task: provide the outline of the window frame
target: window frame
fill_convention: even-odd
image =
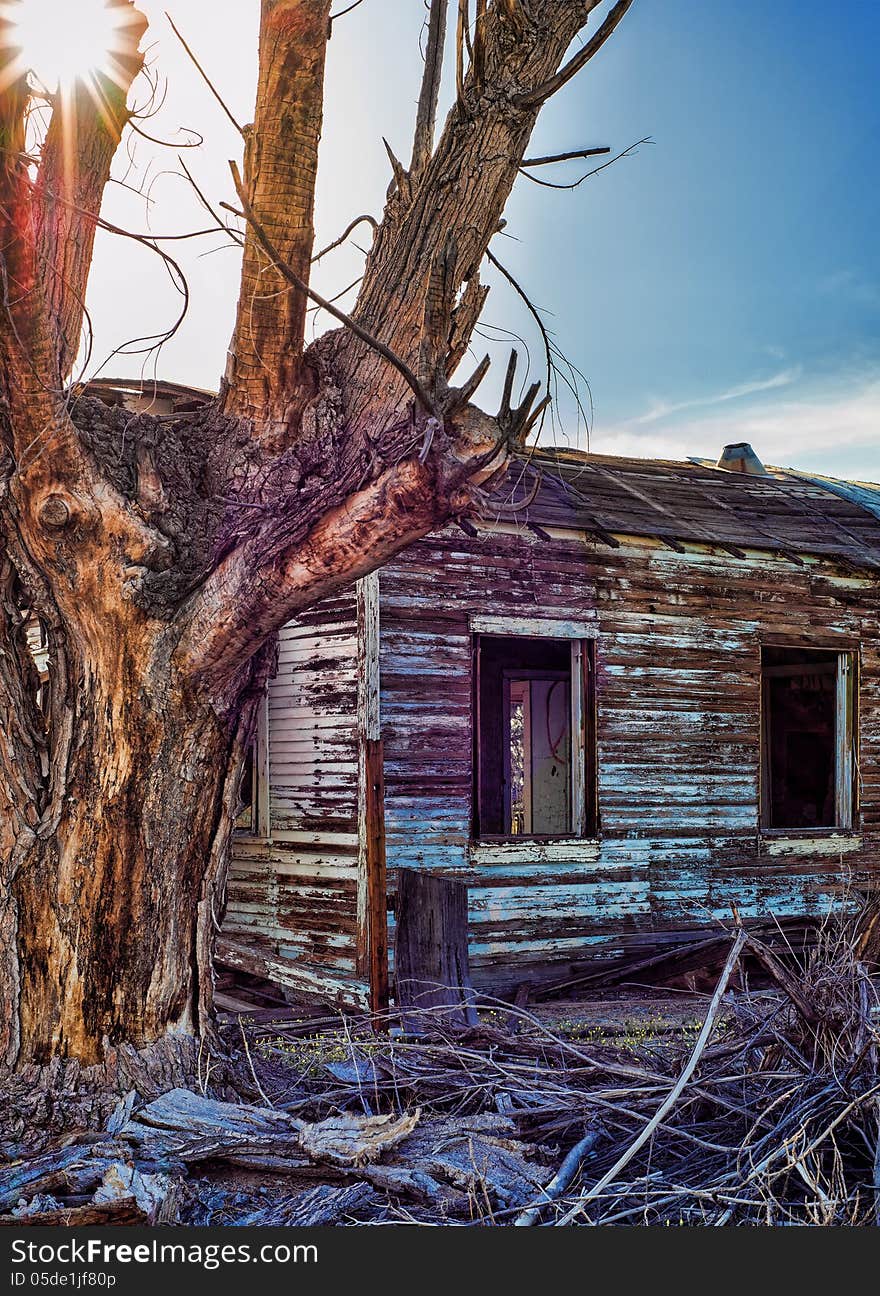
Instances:
[[[260,701],[255,732],[250,745],[250,758],[253,762],[250,813],[250,822],[241,823],[249,807],[244,806],[234,822],[235,835],[240,838],[268,841],[271,837],[271,815],[269,765],[269,700],[267,691]]]
[[[471,618],[472,687],[471,692],[472,742],[471,792],[471,841],[473,845],[500,843],[545,843],[596,839],[599,827],[598,821],[595,664],[596,629],[586,623],[554,621],[535,623],[518,618]],[[570,683],[570,826],[566,832],[554,834],[481,833],[480,826],[482,816],[480,691],[481,675],[480,665],[481,643],[486,637],[510,639],[545,639],[569,642],[569,671],[560,675]],[[558,672],[525,669],[508,672],[518,676],[546,677]],[[502,789],[503,804],[507,805],[509,792]]]
[[[759,652],[760,722],[758,826],[761,836],[769,838],[799,838],[831,836],[857,831],[859,814],[858,744],[859,730],[859,652],[857,643],[842,645],[820,641],[805,642],[769,639],[761,642]],[[834,747],[835,795],[835,821],[833,825],[810,826],[772,826],[771,821],[771,783],[769,682],[781,669],[766,666],[763,659],[764,648],[835,654],[835,688],[835,724]]]

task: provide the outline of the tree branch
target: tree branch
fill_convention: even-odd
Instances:
[[[545,180],[531,174],[527,171],[521,169],[526,178],[535,184],[552,189],[563,190],[572,190],[577,188],[588,179],[606,169],[621,160],[632,155],[634,151],[643,144],[651,142],[651,137],[643,137],[603,163],[589,170],[574,181],[568,182],[556,182]],[[607,152],[610,150],[597,150],[597,152]]]
[[[56,97],[43,148],[33,196],[36,247],[48,312],[58,340],[58,369],[61,382],[69,376],[78,351],[97,220],[113,159],[129,116],[126,104],[127,94],[144,61],[137,48],[147,28],[147,21],[130,0],[112,0],[118,44],[110,74],[97,72]]]
[[[590,148],[531,158],[524,158],[521,164],[522,168],[537,167],[577,159],[581,159],[608,154],[612,151],[608,145]]]
[[[517,101],[521,107],[532,107],[539,106],[556,93],[581,70],[607,41],[631,6],[633,0],[618,0],[595,34],[557,73],[536,89],[518,97]]]
[[[410,169],[412,173],[420,172],[429,160],[432,152],[437,109],[441,80],[445,39],[448,0],[431,0],[424,70],[418,104]]]
[[[178,40],[213,96],[216,100],[226,116],[239,134],[246,139],[246,132],[238,122],[193,51],[174,22],[169,13],[165,10],[165,16]]]
[[[510,5],[489,5],[479,15],[482,79],[478,84],[474,67],[465,75],[462,67],[461,102],[452,106],[430,162],[407,182],[408,193],[391,195],[365,267],[364,281],[352,317],[386,345],[425,381],[423,364],[425,312],[437,265],[447,242],[456,248],[455,280],[446,286],[447,319],[434,321],[435,336],[444,342],[447,356],[462,356],[477,318],[471,307],[482,303],[474,282],[486,249],[497,230],[541,104],[523,108],[517,98],[544,85],[557,70],[594,5],[588,0],[574,5],[570,0],[544,0],[518,28],[510,20]],[[377,419],[396,418],[393,393],[367,383],[362,365],[344,338],[337,340],[333,363],[345,391],[346,412],[353,426],[381,434]],[[466,47],[466,5],[461,4],[459,42],[462,64]]]
[[[245,544],[225,558],[192,600],[176,658],[186,674],[196,677],[202,686],[223,693],[223,685],[273,631],[297,611],[375,569],[392,554],[432,529],[438,517],[434,477],[428,466],[411,459],[386,470],[379,477],[339,505],[327,511],[307,536],[292,543],[288,551],[266,561],[264,537],[254,546]]]
[[[318,262],[327,254],[343,244],[348,237],[360,223],[369,223],[375,233],[379,224],[371,214],[362,214],[352,220],[346,227],[339,237],[311,257],[312,263]]]
[[[270,260],[252,222],[246,235],[237,318],[230,350],[222,402],[225,411],[261,421],[271,434],[287,425],[291,392],[296,388],[304,342],[307,298],[304,290],[279,292],[282,265],[289,267],[301,284],[308,281],[314,238],[313,217],[319,141],[321,132],[326,48],[330,29],[330,0],[262,0],[256,116],[245,146],[244,181],[248,204],[277,253],[277,261]]]

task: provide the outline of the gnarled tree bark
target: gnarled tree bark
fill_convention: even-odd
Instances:
[[[171,1033],[203,1034],[211,1025],[211,942],[223,905],[226,856],[242,759],[272,660],[274,633],[297,611],[379,565],[407,543],[472,507],[471,486],[499,469],[527,418],[490,417],[470,402],[475,383],[450,386],[485,299],[478,272],[510,192],[538,113],[598,0],[501,0],[478,4],[470,65],[436,145],[433,135],[447,3],[431,3],[426,71],[409,171],[395,160],[393,187],[369,257],[353,320],[305,347],[304,334],[330,0],[263,0],[256,119],[247,130],[242,198],[249,214],[238,314],[220,396],[202,410],[171,419],[124,415],[66,389],[79,340],[94,232],[113,157],[127,122],[126,96],[140,67],[144,21],[128,0],[108,0],[121,28],[114,68],[57,100],[36,160],[28,151],[25,121],[31,92],[16,59],[8,5],[0,19],[0,709],[0,1057],[6,1065],[68,1055],[92,1063],[119,1040],[144,1045]],[[24,624],[36,618],[49,638],[49,704],[41,709]]]

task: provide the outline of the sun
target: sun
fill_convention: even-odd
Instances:
[[[0,0],[0,14],[10,25],[5,40],[19,50],[16,61],[21,69],[30,72],[44,88],[52,92],[69,89],[78,81],[89,81],[98,73],[113,76],[113,53],[121,48],[120,32],[130,13],[128,6],[110,6],[103,0]]]

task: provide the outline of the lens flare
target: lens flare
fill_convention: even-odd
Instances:
[[[129,15],[128,7],[109,5],[103,0],[1,0],[0,15],[8,24],[4,42],[18,50],[16,61],[21,71],[29,71],[44,88],[52,92],[71,89],[77,81],[88,81],[100,72],[113,77],[113,53],[121,48],[120,32]]]

